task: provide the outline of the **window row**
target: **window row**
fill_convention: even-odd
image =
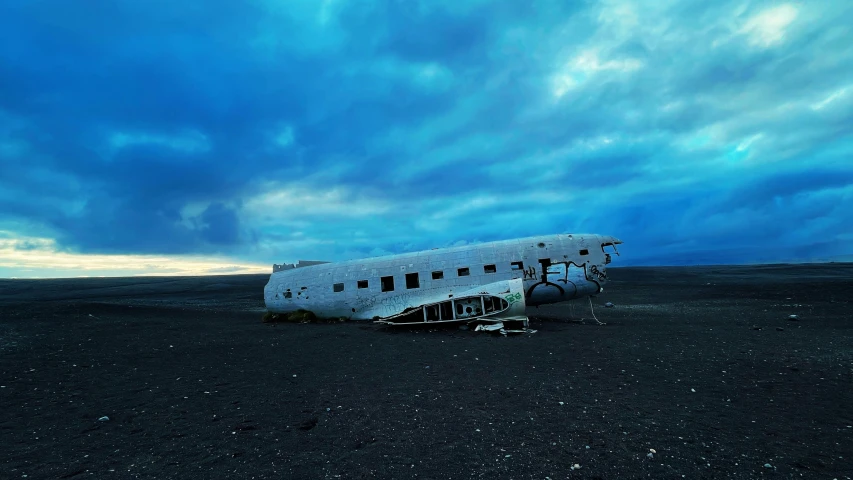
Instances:
[[[420,287],[418,273],[410,273],[406,275],[406,289],[415,289]],[[394,291],[394,276],[386,276],[380,278],[382,292]],[[522,261],[511,262],[511,271],[517,271],[524,270],[524,266]],[[497,269],[495,264],[490,264],[483,267],[485,274],[491,274],[496,273]],[[462,277],[470,275],[469,267],[462,267],[457,269],[457,276]],[[441,269],[437,271],[433,271],[431,275],[433,280],[440,280],[444,278],[444,273]],[[357,289],[364,289],[369,287],[368,280],[357,280]],[[333,292],[340,292],[344,291],[344,283],[337,283],[333,285]],[[588,249],[581,249],[578,253],[582,256],[589,255]],[[544,259],[540,259],[540,263],[544,265],[550,265],[550,260]],[[286,298],[293,298],[289,289],[284,294]],[[305,290],[306,286],[301,289]]]
[[[381,292],[393,291],[395,288],[393,276],[385,276],[380,278]],[[420,287],[418,273],[409,273],[405,275],[407,289],[415,289]],[[484,265],[483,269],[485,274],[492,274],[498,272],[495,264]],[[457,269],[457,276],[462,277],[471,275],[469,267],[462,267]],[[431,273],[433,280],[440,280],[444,278],[444,271],[438,270]],[[357,289],[369,288],[368,280],[357,280]],[[523,270],[523,262],[520,261],[511,263],[511,270]],[[333,292],[340,292],[344,291],[344,283],[337,283],[333,285]]]

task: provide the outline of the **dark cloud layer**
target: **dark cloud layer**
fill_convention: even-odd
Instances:
[[[557,231],[591,231],[622,236],[628,260],[647,263],[716,263],[807,259],[851,253],[853,217],[843,206],[853,195],[853,49],[850,42],[853,11],[841,3],[715,2],[537,2],[534,9],[513,2],[257,1],[243,2],[93,2],[83,9],[64,1],[6,2],[0,5],[0,221],[22,236],[47,231],[66,250],[93,253],[223,253],[239,259],[265,262],[296,258],[341,258]]]

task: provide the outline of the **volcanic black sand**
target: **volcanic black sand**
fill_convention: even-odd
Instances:
[[[392,329],[370,323],[262,324],[262,290],[268,276],[0,281],[0,478],[535,478],[851,478],[853,466],[853,264],[826,265],[611,269],[607,290],[592,302],[603,327],[592,321],[587,300],[529,310],[536,333],[508,337],[458,329]]]

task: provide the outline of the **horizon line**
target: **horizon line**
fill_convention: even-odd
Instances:
[[[640,268],[644,269],[665,268],[690,268],[701,267],[705,268],[720,267],[756,267],[787,266],[844,265],[853,265],[853,260],[835,261],[828,261],[780,262],[758,263],[701,264],[668,264],[646,265],[629,265],[609,266],[608,269]],[[179,278],[202,277],[234,277],[249,276],[272,275],[272,270],[268,273],[238,273],[226,274],[222,273],[210,274],[177,274],[173,275],[165,274],[114,275],[87,275],[63,277],[0,277],[0,281],[21,280],[62,280],[95,279],[107,278],[112,279],[147,278]]]

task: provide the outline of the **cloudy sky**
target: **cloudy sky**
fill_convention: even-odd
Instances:
[[[263,0],[85,0],[0,1],[0,277],[249,272],[270,272],[269,264],[305,259],[336,260],[547,233],[590,232],[615,235],[624,241],[617,264],[749,263],[842,258],[853,250],[853,2],[665,1]]]

